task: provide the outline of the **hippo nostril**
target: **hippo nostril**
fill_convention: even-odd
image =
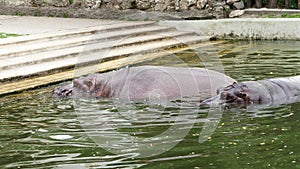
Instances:
[[[246,98],[248,95],[245,93],[241,93],[241,97],[244,98]]]
[[[248,95],[247,93],[239,92],[235,95],[238,96],[240,98],[245,99],[249,96]]]
[[[72,89],[68,89],[63,87],[56,87],[53,91],[54,96],[68,96],[72,95]]]
[[[72,89],[70,89],[66,91],[65,95],[67,96],[71,96],[72,94]]]

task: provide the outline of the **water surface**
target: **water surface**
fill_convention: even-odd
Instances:
[[[165,105],[139,102],[135,103],[124,103],[113,100],[82,99],[78,100],[70,99],[52,99],[50,92],[56,86],[50,86],[37,90],[29,91],[0,98],[0,168],[156,168],[290,168],[300,168],[300,136],[299,132],[300,104],[296,103],[261,109],[232,109],[219,113],[199,108],[197,98],[188,98],[173,101]],[[222,70],[229,76],[239,81],[254,80],[269,78],[299,75],[300,61],[299,41],[229,41],[222,44],[206,46],[197,50],[184,52],[148,62],[143,64],[176,66],[205,67],[217,70]],[[206,125],[214,130],[205,138],[199,138]],[[139,158],[138,149],[143,149],[145,158]]]

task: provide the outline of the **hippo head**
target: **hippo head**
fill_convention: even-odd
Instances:
[[[53,92],[53,96],[56,97],[62,97],[71,96],[78,97],[76,96],[101,97],[109,97],[110,95],[110,86],[106,84],[110,83],[109,82],[106,77],[105,79],[103,76],[93,74],[88,76],[77,78],[79,79],[74,79],[72,84],[55,88]]]
[[[95,90],[96,82],[96,77],[90,76],[86,76],[88,77],[83,77],[76,79],[73,80],[73,83],[65,86],[61,86],[57,87],[53,90],[53,96],[56,97],[67,97],[75,95],[82,95],[86,93],[90,94],[91,93]]]
[[[271,98],[267,90],[260,83],[254,82],[249,82],[251,81],[247,82],[237,83],[236,82],[222,89],[219,89],[217,92],[218,95],[203,101],[202,104],[206,104],[211,105],[211,104],[224,105],[237,107],[238,106],[247,106],[251,104],[264,104],[270,102]]]

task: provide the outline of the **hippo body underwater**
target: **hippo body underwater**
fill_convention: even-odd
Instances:
[[[216,96],[210,98],[202,102],[203,105],[225,105],[231,107],[246,107],[250,105],[257,104],[270,106],[274,106],[283,104],[292,103],[300,100],[300,76],[293,76],[295,77],[280,78],[268,79],[256,81],[249,81],[238,83],[234,83],[218,91]]]
[[[170,98],[190,96],[199,96],[202,100],[216,94],[215,92],[218,88],[226,86],[235,82],[235,80],[219,72],[201,68],[180,68],[174,67],[152,66],[140,66],[136,67],[130,67],[105,73],[97,74],[93,74],[73,80],[73,83],[68,85],[55,88],[53,92],[54,96],[59,97],[72,96],[70,97],[90,96],[106,98],[120,98],[133,100],[157,98]]]

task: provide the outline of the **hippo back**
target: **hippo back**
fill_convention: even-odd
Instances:
[[[118,92],[118,97],[123,98],[127,98],[140,99],[156,97],[175,97],[196,96],[201,98],[199,99],[204,99],[208,97],[216,94],[217,89],[232,84],[235,80],[221,73],[215,71],[202,68],[181,68],[173,67],[151,66],[141,66],[139,67],[134,67],[123,69],[116,73],[112,78],[111,83],[114,86],[111,88],[123,87]]]

